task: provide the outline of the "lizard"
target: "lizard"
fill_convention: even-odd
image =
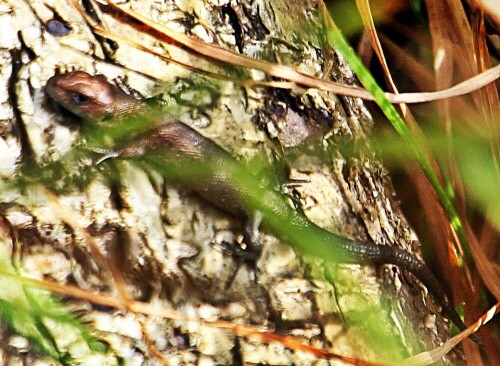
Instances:
[[[102,124],[106,124],[125,115],[132,115],[139,119],[144,118],[155,119],[154,127],[135,137],[133,141],[118,149],[113,155],[125,158],[143,158],[170,179],[184,183],[209,203],[222,210],[239,218],[251,219],[253,231],[247,233],[248,241],[258,242],[258,231],[260,227],[295,249],[336,263],[383,264],[392,264],[412,274],[427,288],[441,308],[442,314],[453,322],[461,331],[467,328],[454,308],[446,292],[430,269],[416,255],[396,247],[352,240],[330,232],[309,221],[301,211],[293,208],[287,201],[284,193],[265,186],[240,162],[227,151],[189,126],[173,118],[152,110],[145,101],[132,97],[117,86],[108,82],[104,75],[92,76],[82,70],[51,76],[46,85],[46,93],[58,104],[80,118]],[[474,334],[470,338],[477,343],[482,343]]]

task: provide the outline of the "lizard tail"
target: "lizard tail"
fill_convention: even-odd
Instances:
[[[416,276],[426,287],[433,296],[436,302],[441,306],[443,315],[453,322],[461,331],[465,330],[467,327],[464,323],[455,309],[445,291],[435,276],[423,262],[410,253],[397,248],[384,246],[376,246],[382,248],[390,248],[390,250],[383,250],[380,252],[387,252],[381,256],[384,258],[383,263],[389,263],[397,265]],[[475,335],[470,334],[469,338],[478,344],[483,345],[482,341]]]

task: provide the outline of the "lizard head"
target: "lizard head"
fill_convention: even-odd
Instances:
[[[114,85],[109,83],[103,75],[94,76],[82,71],[76,71],[68,73],[56,75],[49,79],[46,86],[46,92],[54,101],[63,107],[81,118],[99,121],[111,116],[115,116],[128,111],[133,110],[138,101],[125,93],[121,89]]]

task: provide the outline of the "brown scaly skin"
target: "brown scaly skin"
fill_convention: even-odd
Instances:
[[[185,124],[156,114],[156,118],[161,118],[162,125],[119,150],[119,156],[131,158],[141,157],[168,177],[187,184],[203,198],[218,208],[242,218],[254,218],[254,212],[259,212],[262,226],[281,240],[302,251],[340,263],[394,264],[416,276],[427,288],[437,302],[441,305],[443,314],[462,330],[466,327],[453,307],[440,283],[424,263],[412,254],[398,248],[350,240],[329,232],[312,223],[303,215],[294,211],[286,202],[282,194],[265,187],[226,151]],[[142,115],[148,107],[144,102],[136,100],[108,82],[103,75],[92,76],[84,72],[78,71],[55,76],[48,81],[46,91],[49,96],[66,109],[86,120],[102,121],[104,119],[128,113]],[[185,178],[186,166],[189,166],[189,172],[202,171],[199,175]],[[471,336],[476,343],[478,338]]]

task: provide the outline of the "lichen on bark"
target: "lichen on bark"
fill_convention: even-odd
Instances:
[[[230,81],[214,80],[133,48],[98,36],[69,1],[25,1],[10,4],[10,10],[0,14],[0,23],[7,25],[0,40],[1,68],[0,88],[8,95],[1,101],[2,131],[0,147],[5,158],[0,171],[3,178],[20,176],[28,160],[44,166],[65,156],[78,143],[79,131],[67,114],[60,113],[47,100],[42,87],[52,74],[75,69],[101,74],[143,97],[157,96],[169,108],[176,106],[176,116],[244,161],[261,156],[286,162],[291,182],[286,189],[310,219],[322,227],[347,237],[418,251],[418,241],[399,209],[386,171],[369,147],[372,118],[360,100],[311,89],[247,88]],[[195,317],[263,325],[282,333],[296,335],[312,345],[364,359],[377,359],[385,349],[365,339],[364,326],[355,315],[366,314],[367,304],[384,304],[388,332],[397,334],[400,343],[393,345],[396,358],[427,349],[445,338],[448,330],[421,287],[395,267],[376,269],[369,266],[327,264],[316,258],[303,258],[284,243],[280,243],[269,233],[262,233],[263,253],[256,263],[248,263],[233,254],[227,244],[241,242],[241,222],[205,202],[187,188],[169,184],[157,173],[146,171],[132,162],[122,160],[113,165],[120,175],[119,183],[107,179],[108,172],[85,161],[62,166],[63,174],[45,188],[57,191],[58,200],[77,214],[105,257],[123,273],[130,297],[175,309]],[[292,66],[303,72],[350,84],[357,80],[340,55],[325,46],[321,18],[317,1],[199,1],[128,1],[124,5],[145,16],[188,35],[255,58]],[[280,344],[268,344],[237,337],[223,330],[87,305],[84,317],[128,364],[156,364],[160,358],[171,364],[312,364],[326,363],[303,353],[290,351]],[[1,218],[17,242],[11,249],[12,258],[26,274],[116,295],[116,288],[111,277],[95,260],[83,234],[66,223],[43,198],[32,196],[25,191],[2,190]],[[167,45],[121,21],[92,2],[85,2],[86,12],[103,27],[182,62],[214,72],[224,72],[246,78],[265,78],[262,73],[217,63],[173,44]],[[17,349],[3,341],[3,354],[26,363],[44,359],[31,350]],[[45,26],[52,19],[65,23],[71,31],[54,30]],[[83,184],[73,184],[87,169],[91,172]],[[346,154],[345,145],[354,145],[354,155]],[[3,326],[3,338],[15,337]],[[161,356],[151,353],[150,341]]]

